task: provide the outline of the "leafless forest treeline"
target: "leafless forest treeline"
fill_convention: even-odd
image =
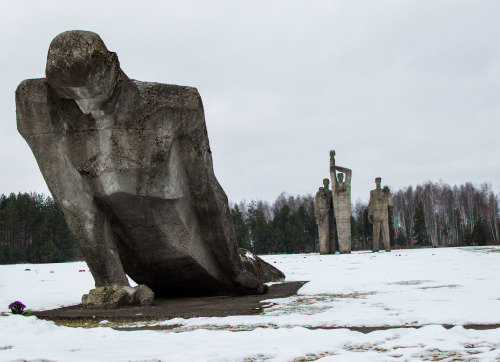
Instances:
[[[393,195],[393,207],[394,225],[396,233],[396,241],[408,244],[422,242],[415,239],[416,228],[415,224],[417,205],[422,204],[425,223],[426,238],[425,242],[429,245],[436,246],[444,246],[460,244],[470,245],[475,244],[498,243],[500,239],[499,220],[499,197],[493,193],[490,186],[485,183],[476,188],[471,182],[464,185],[452,187],[446,184],[428,182],[423,185],[419,185],[414,189],[410,187],[396,191]]]
[[[393,245],[410,247],[415,245],[430,246],[473,245],[498,244],[500,239],[499,196],[494,193],[486,182],[478,187],[470,183],[453,187],[442,182],[438,183],[426,182],[425,184],[392,191],[393,206],[391,212],[391,240]],[[354,241],[357,248],[366,248],[370,241],[371,235],[367,235],[367,229],[360,226],[367,224],[367,205],[358,201],[353,208],[353,216],[356,221],[358,232]]]

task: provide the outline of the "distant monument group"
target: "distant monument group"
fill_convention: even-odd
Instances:
[[[352,170],[345,167],[337,166],[335,162],[335,151],[331,150],[330,155],[330,175],[332,182],[332,190],[329,189],[330,180],[327,178],[323,179],[323,186],[317,191],[315,199],[315,214],[318,227],[319,243],[319,254],[336,254],[336,240],[338,240],[338,250],[340,254],[350,253],[352,245],[351,232],[351,188]],[[381,188],[381,177],[375,178],[376,188],[370,192],[370,199],[368,209],[368,220],[373,226],[373,241],[372,252],[379,252],[380,234],[382,231],[382,238],[385,250],[390,252],[389,219],[388,208],[393,205],[389,188],[385,186]]]

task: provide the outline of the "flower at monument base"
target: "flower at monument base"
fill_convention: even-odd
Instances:
[[[13,314],[23,314],[24,310],[26,307],[23,303],[19,301],[14,301],[16,302],[12,302],[9,306],[9,308]]]

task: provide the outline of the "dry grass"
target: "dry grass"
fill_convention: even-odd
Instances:
[[[308,354],[302,357],[295,358],[292,362],[298,362],[315,361],[328,356],[338,355],[338,353],[327,351],[323,351],[325,352],[314,353]]]
[[[365,296],[376,294],[372,292],[365,293],[357,292],[352,293],[342,294],[327,294],[305,295],[299,295],[289,303],[272,306],[270,308],[266,308],[265,314],[270,316],[277,315],[284,315],[298,313],[305,315],[313,315],[324,311],[333,308],[333,304],[332,303],[339,299],[362,299],[367,297]]]
[[[449,284],[451,285],[446,285],[432,286],[420,287],[417,289],[423,289],[421,290],[430,289],[438,289],[443,288],[452,289],[462,287],[459,285]]]

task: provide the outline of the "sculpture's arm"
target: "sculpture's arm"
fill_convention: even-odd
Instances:
[[[346,167],[345,171],[346,175],[346,182],[349,186],[351,185],[352,171],[351,169],[347,169]]]
[[[384,186],[383,189],[384,195],[386,199],[388,208],[389,207],[392,207],[392,198],[389,187],[388,186]]]
[[[330,173],[332,185],[332,190],[335,190],[336,183],[337,181],[336,177],[335,164],[335,151],[330,151]]]
[[[50,101],[50,89],[45,79],[30,79],[22,81],[16,90],[16,104],[17,126],[19,132],[25,139],[40,133],[44,134],[53,131],[53,126],[50,121],[50,109],[48,105]]]
[[[332,198],[336,196],[338,185],[337,176],[335,170],[336,169],[332,169],[330,174],[331,178],[332,190]]]
[[[64,214],[69,228],[85,258],[94,277],[97,286],[112,285],[129,285],[127,278],[120,261],[118,252],[112,242],[113,238],[110,227],[106,223],[107,217],[96,207],[92,195],[88,190],[79,173],[71,162],[68,156],[68,150],[71,144],[63,130],[68,121],[61,112],[60,108],[71,106],[68,100],[61,100],[52,92],[45,79],[24,80],[16,90],[16,102],[17,124],[18,129],[32,150],[41,172],[54,199]]]
[[[16,91],[16,104],[17,128],[32,150],[41,172],[49,189],[60,207],[63,200],[73,200],[85,192],[80,174],[76,170],[69,159],[67,150],[69,142],[66,137],[64,131],[66,120],[56,109],[62,107],[59,99],[50,88],[45,79],[32,79],[21,82]],[[64,185],[71,185],[71,187],[64,187]]]
[[[336,172],[335,161],[332,157],[331,159],[330,166],[330,175],[332,187],[332,196],[336,195],[337,187],[337,177]]]
[[[345,173],[346,177],[345,181],[349,186],[351,181],[352,170],[344,167],[338,166],[334,166],[334,170],[335,168],[337,171]]]
[[[347,168],[339,166],[336,166],[335,164],[334,169],[340,172],[342,172],[346,174],[346,175],[351,173],[351,170]]]
[[[335,166],[335,151],[331,150],[333,151],[330,151],[330,171],[331,173]]]

